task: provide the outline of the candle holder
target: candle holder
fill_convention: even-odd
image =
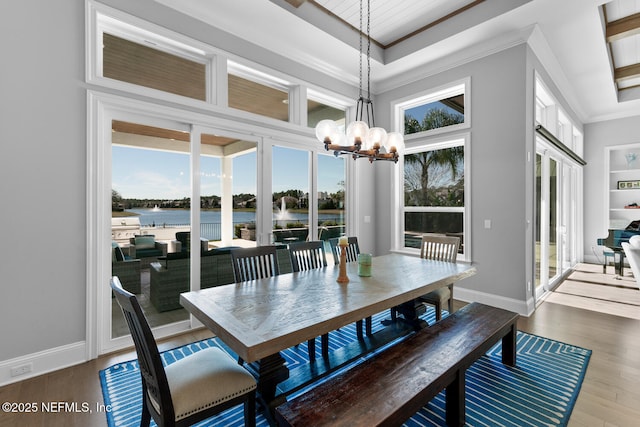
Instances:
[[[348,243],[346,242],[342,242],[337,245],[341,248],[339,267],[339,275],[337,281],[339,283],[348,283],[349,281],[346,270],[346,258]]]

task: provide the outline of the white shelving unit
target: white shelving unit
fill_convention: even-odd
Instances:
[[[608,182],[607,190],[609,229],[624,229],[631,221],[640,219],[640,143],[617,146],[606,147],[607,152],[608,166],[607,176]],[[636,161],[628,161],[627,156],[635,155]],[[628,208],[635,203],[639,208]],[[624,185],[619,185],[623,182],[628,182]]]

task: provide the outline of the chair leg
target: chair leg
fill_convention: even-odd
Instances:
[[[363,320],[358,320],[356,323],[356,330],[358,339],[363,339]]]
[[[308,347],[309,359],[311,362],[315,361],[316,357],[315,346],[315,337],[314,339],[308,340]]]
[[[141,419],[140,423],[140,427],[148,427],[150,426],[151,416],[147,406],[146,399],[143,392],[143,401]]]
[[[329,335],[324,333],[321,337],[321,345],[322,357],[326,359],[327,358],[329,357]]]
[[[452,284],[450,285],[449,286],[449,291],[450,291],[448,303],[448,310],[450,315],[453,314],[454,310],[453,304],[454,300],[453,293],[453,284]]]
[[[442,317],[441,308],[441,302],[439,301],[434,304],[435,310],[435,315],[436,321],[440,321]]]
[[[365,332],[368,336],[372,335],[372,319],[371,317],[367,317],[365,320]]]
[[[255,427],[256,423],[256,405],[255,392],[251,392],[247,397],[247,399],[244,404],[244,419],[245,423],[244,423],[246,427]]]

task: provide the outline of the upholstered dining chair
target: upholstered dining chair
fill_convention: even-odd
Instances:
[[[248,248],[235,248],[230,250],[231,257],[233,265],[235,281],[236,283],[241,282],[271,277],[279,274],[279,270],[276,250],[278,249],[273,245],[267,245]]]
[[[357,237],[351,236],[347,238],[348,245],[346,248],[346,262],[357,262],[360,250]],[[340,255],[339,238],[328,239],[331,249],[335,264],[338,265],[340,260]],[[372,335],[372,321],[371,317],[364,319],[366,334],[368,335]],[[358,321],[356,324],[357,336],[362,339],[363,336],[363,321]]]
[[[129,327],[134,342],[140,368],[142,384],[142,411],[141,426],[149,426],[151,418],[160,426],[188,426],[212,416],[224,410],[240,404],[244,404],[244,421],[246,426],[255,426],[255,406],[256,382],[253,376],[219,348],[207,348],[191,354],[165,367],[148,323],[135,296],[123,288],[117,276],[111,278],[111,286]]]
[[[427,233],[422,235],[420,250],[420,258],[449,262],[456,262],[460,241],[459,237],[441,235],[439,234]],[[418,298],[420,301],[434,306],[436,313],[436,321],[441,320],[442,316],[442,307],[446,302],[449,314],[453,313],[453,282],[446,287],[442,287]]]
[[[324,248],[324,243],[321,241],[310,241],[306,242],[293,242],[288,245],[292,264],[293,271],[295,272],[318,268],[326,267],[327,263]],[[323,358],[328,358],[329,354],[329,335],[324,333],[321,337],[321,352]],[[315,338],[308,341],[309,361],[315,361]]]

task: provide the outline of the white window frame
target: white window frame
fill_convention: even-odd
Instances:
[[[306,150],[311,153],[313,174],[317,169],[317,155],[324,152],[324,145],[316,140],[311,129],[306,128],[306,100],[309,92],[321,96],[328,104],[345,109],[347,123],[354,115],[353,100],[281,73],[250,62],[238,56],[198,42],[94,1],[88,0],[86,11],[86,82],[90,85],[87,91],[87,248],[86,298],[87,304],[86,330],[87,359],[131,345],[130,337],[121,337],[111,340],[111,298],[107,284],[111,272],[110,231],[106,225],[111,223],[111,118],[140,118],[140,123],[161,127],[170,122],[182,124],[195,135],[216,128],[220,134],[240,135],[257,144],[257,194],[265,194],[265,189],[271,189],[271,144]],[[126,30],[124,38],[131,39],[130,31],[152,38],[172,53],[180,52],[190,59],[204,56],[208,62],[207,102],[102,77],[101,50],[102,31],[106,28]],[[227,100],[227,64],[230,59],[267,76],[273,75],[272,81],[288,82],[295,92],[295,114],[289,116],[301,118],[299,123],[289,123],[229,108]],[[357,234],[357,210],[355,186],[355,161],[345,161],[346,197],[345,203],[347,234]],[[264,223],[271,223],[271,197],[262,197],[262,213],[256,212],[257,221],[264,221],[258,240],[258,244],[268,244],[271,226],[265,228]],[[200,324],[193,317],[190,321],[185,321],[154,329],[157,338],[181,332]],[[192,184],[197,186],[199,178],[199,157],[196,144],[192,144]],[[199,225],[198,211],[193,208],[191,225],[195,228]],[[313,177],[311,192],[317,204],[317,177]],[[198,273],[192,274],[194,286],[198,286]],[[142,94],[148,101],[139,100]]]
[[[405,135],[405,140],[413,138],[428,136],[433,136],[460,131],[471,127],[471,102],[470,89],[471,77],[466,78],[435,88],[397,100],[392,102],[393,108],[392,107],[395,123],[395,128],[404,134],[404,119],[405,111],[414,107],[427,104],[445,99],[462,94],[464,94],[464,122],[458,124],[407,135]]]
[[[393,251],[415,255],[419,254],[419,249],[404,247],[404,237],[405,225],[404,216],[405,212],[447,212],[463,214],[464,253],[458,255],[458,261],[470,262],[472,258],[471,253],[471,153],[470,135],[467,131],[463,133],[456,133],[436,138],[422,138],[411,143],[405,147],[405,154],[411,154],[431,150],[443,149],[458,146],[464,146],[464,207],[414,206],[408,207],[404,206],[404,156],[403,154],[401,167],[397,168],[396,185],[396,204],[397,208],[394,221],[398,225],[396,230],[395,237],[392,247]]]
[[[187,105],[200,107],[204,104],[216,101],[215,85],[211,83],[215,79],[216,62],[215,51],[209,46],[180,34],[171,32],[166,29],[96,2],[87,1],[87,32],[85,77],[88,83],[136,94],[150,96],[162,100],[182,103]],[[103,32],[163,51],[196,62],[206,65],[206,102],[192,98],[105,77],[103,73]]]

